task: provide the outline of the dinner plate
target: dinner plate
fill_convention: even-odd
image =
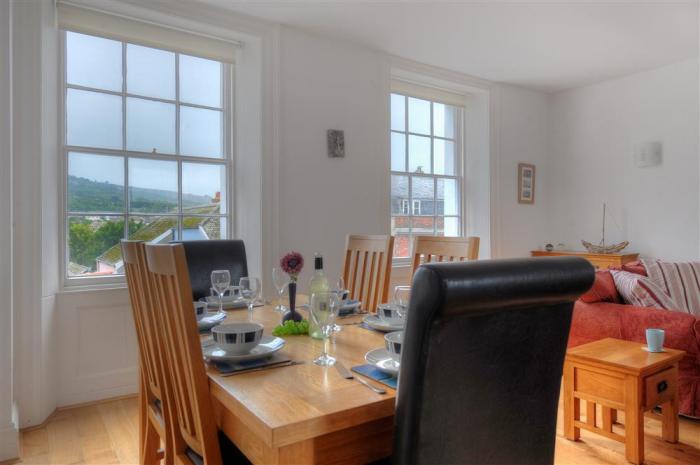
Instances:
[[[384,348],[377,348],[366,353],[365,358],[366,361],[380,370],[391,375],[396,376],[399,372],[400,364],[392,359],[388,351]]]
[[[285,343],[284,339],[273,336],[263,336],[260,343],[247,354],[238,355],[230,354],[219,348],[213,340],[203,342],[202,347],[204,358],[208,360],[234,362],[240,362],[260,359],[269,357],[284,347]]]
[[[214,311],[216,312],[208,312],[202,319],[198,320],[198,327],[200,331],[206,331],[223,322],[226,318],[226,313],[224,312]]]
[[[246,308],[247,306],[246,301],[240,298],[230,299],[224,298],[222,304],[222,308],[227,309]],[[214,296],[208,296],[200,299],[201,302],[206,302],[209,308],[219,308],[219,302],[218,297]]]
[[[382,319],[375,315],[368,315],[363,318],[363,322],[369,326],[373,329],[384,332],[389,332],[396,331],[404,329],[404,324],[393,324],[386,321]]]

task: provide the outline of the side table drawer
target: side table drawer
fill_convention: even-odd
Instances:
[[[677,376],[675,376],[675,368],[669,368],[656,374],[646,377],[644,381],[644,408],[650,408],[660,404],[670,399],[676,394],[677,388],[676,384],[677,380]]]

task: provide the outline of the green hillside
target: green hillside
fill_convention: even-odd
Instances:
[[[83,177],[68,176],[68,207],[70,211],[81,212],[123,212],[123,200],[124,190],[123,186],[102,182],[97,182]],[[132,211],[147,213],[175,212],[177,208],[177,192],[163,190],[140,188],[130,188],[130,194]],[[203,205],[212,204],[212,198],[207,196],[188,194],[183,193],[183,207]]]

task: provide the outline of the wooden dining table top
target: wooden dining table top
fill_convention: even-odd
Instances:
[[[276,448],[393,416],[395,405],[395,390],[382,385],[386,390],[386,394],[377,394],[356,380],[342,378],[335,367],[323,367],[315,365],[312,360],[322,353],[323,341],[314,339],[306,335],[282,336],[286,343],[280,353],[301,364],[225,376],[210,365],[207,369],[212,397],[230,414],[253,435],[268,447]],[[343,363],[348,370],[355,366],[365,364],[364,356],[369,350],[384,347],[383,333],[359,327],[363,314],[337,319],[343,330],[334,334],[329,344],[329,353]],[[280,324],[281,314],[275,311],[272,303],[254,309],[253,320],[264,325],[264,334],[271,335],[274,327]],[[248,309],[228,310],[226,322],[248,321]],[[299,296],[297,302],[306,302],[305,296]],[[300,309],[300,313],[307,319],[307,311]],[[378,382],[367,379],[371,383],[380,386]]]

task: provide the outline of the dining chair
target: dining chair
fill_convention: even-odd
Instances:
[[[421,264],[434,261],[441,262],[446,262],[472,260],[478,260],[480,238],[476,236],[464,237],[419,236],[415,236],[413,242],[412,251],[413,255],[411,275],[413,275]]]
[[[184,245],[180,244],[149,245],[145,246],[149,272],[153,278],[157,305],[161,319],[161,330],[170,373],[171,396],[168,400],[172,415],[175,419],[173,431],[173,457],[176,465],[216,465],[236,463],[250,463],[225,435],[219,432],[216,424],[209,391],[209,384],[204,365],[199,332],[192,302],[192,295]]]
[[[387,235],[347,235],[343,268],[343,277],[345,284],[349,291],[349,298],[361,301],[365,310],[375,312],[378,304],[387,302],[391,277],[391,272],[394,242],[393,236]]]
[[[240,278],[248,276],[246,252],[243,240],[196,240],[192,241],[173,241],[173,243],[181,243],[184,247],[193,295],[193,301],[210,295],[211,283],[211,271],[216,270],[229,270],[231,278],[231,284],[238,284]]]
[[[121,245],[127,284],[136,331],[139,350],[139,454],[142,465],[156,464],[163,459],[165,464],[169,465],[173,463],[171,454],[172,448],[172,423],[169,409],[165,408],[165,398],[167,387],[165,376],[162,341],[158,330],[159,320],[156,314],[154,290],[148,270],[143,242],[122,240]],[[161,450],[161,442],[164,446]]]
[[[594,270],[590,263],[578,257],[558,257],[546,260],[528,259],[495,260],[453,263],[432,263],[421,266],[415,274],[404,336],[396,406],[393,462],[401,465],[444,464],[500,464],[541,465],[553,463],[560,384],[574,301],[593,284]]]

